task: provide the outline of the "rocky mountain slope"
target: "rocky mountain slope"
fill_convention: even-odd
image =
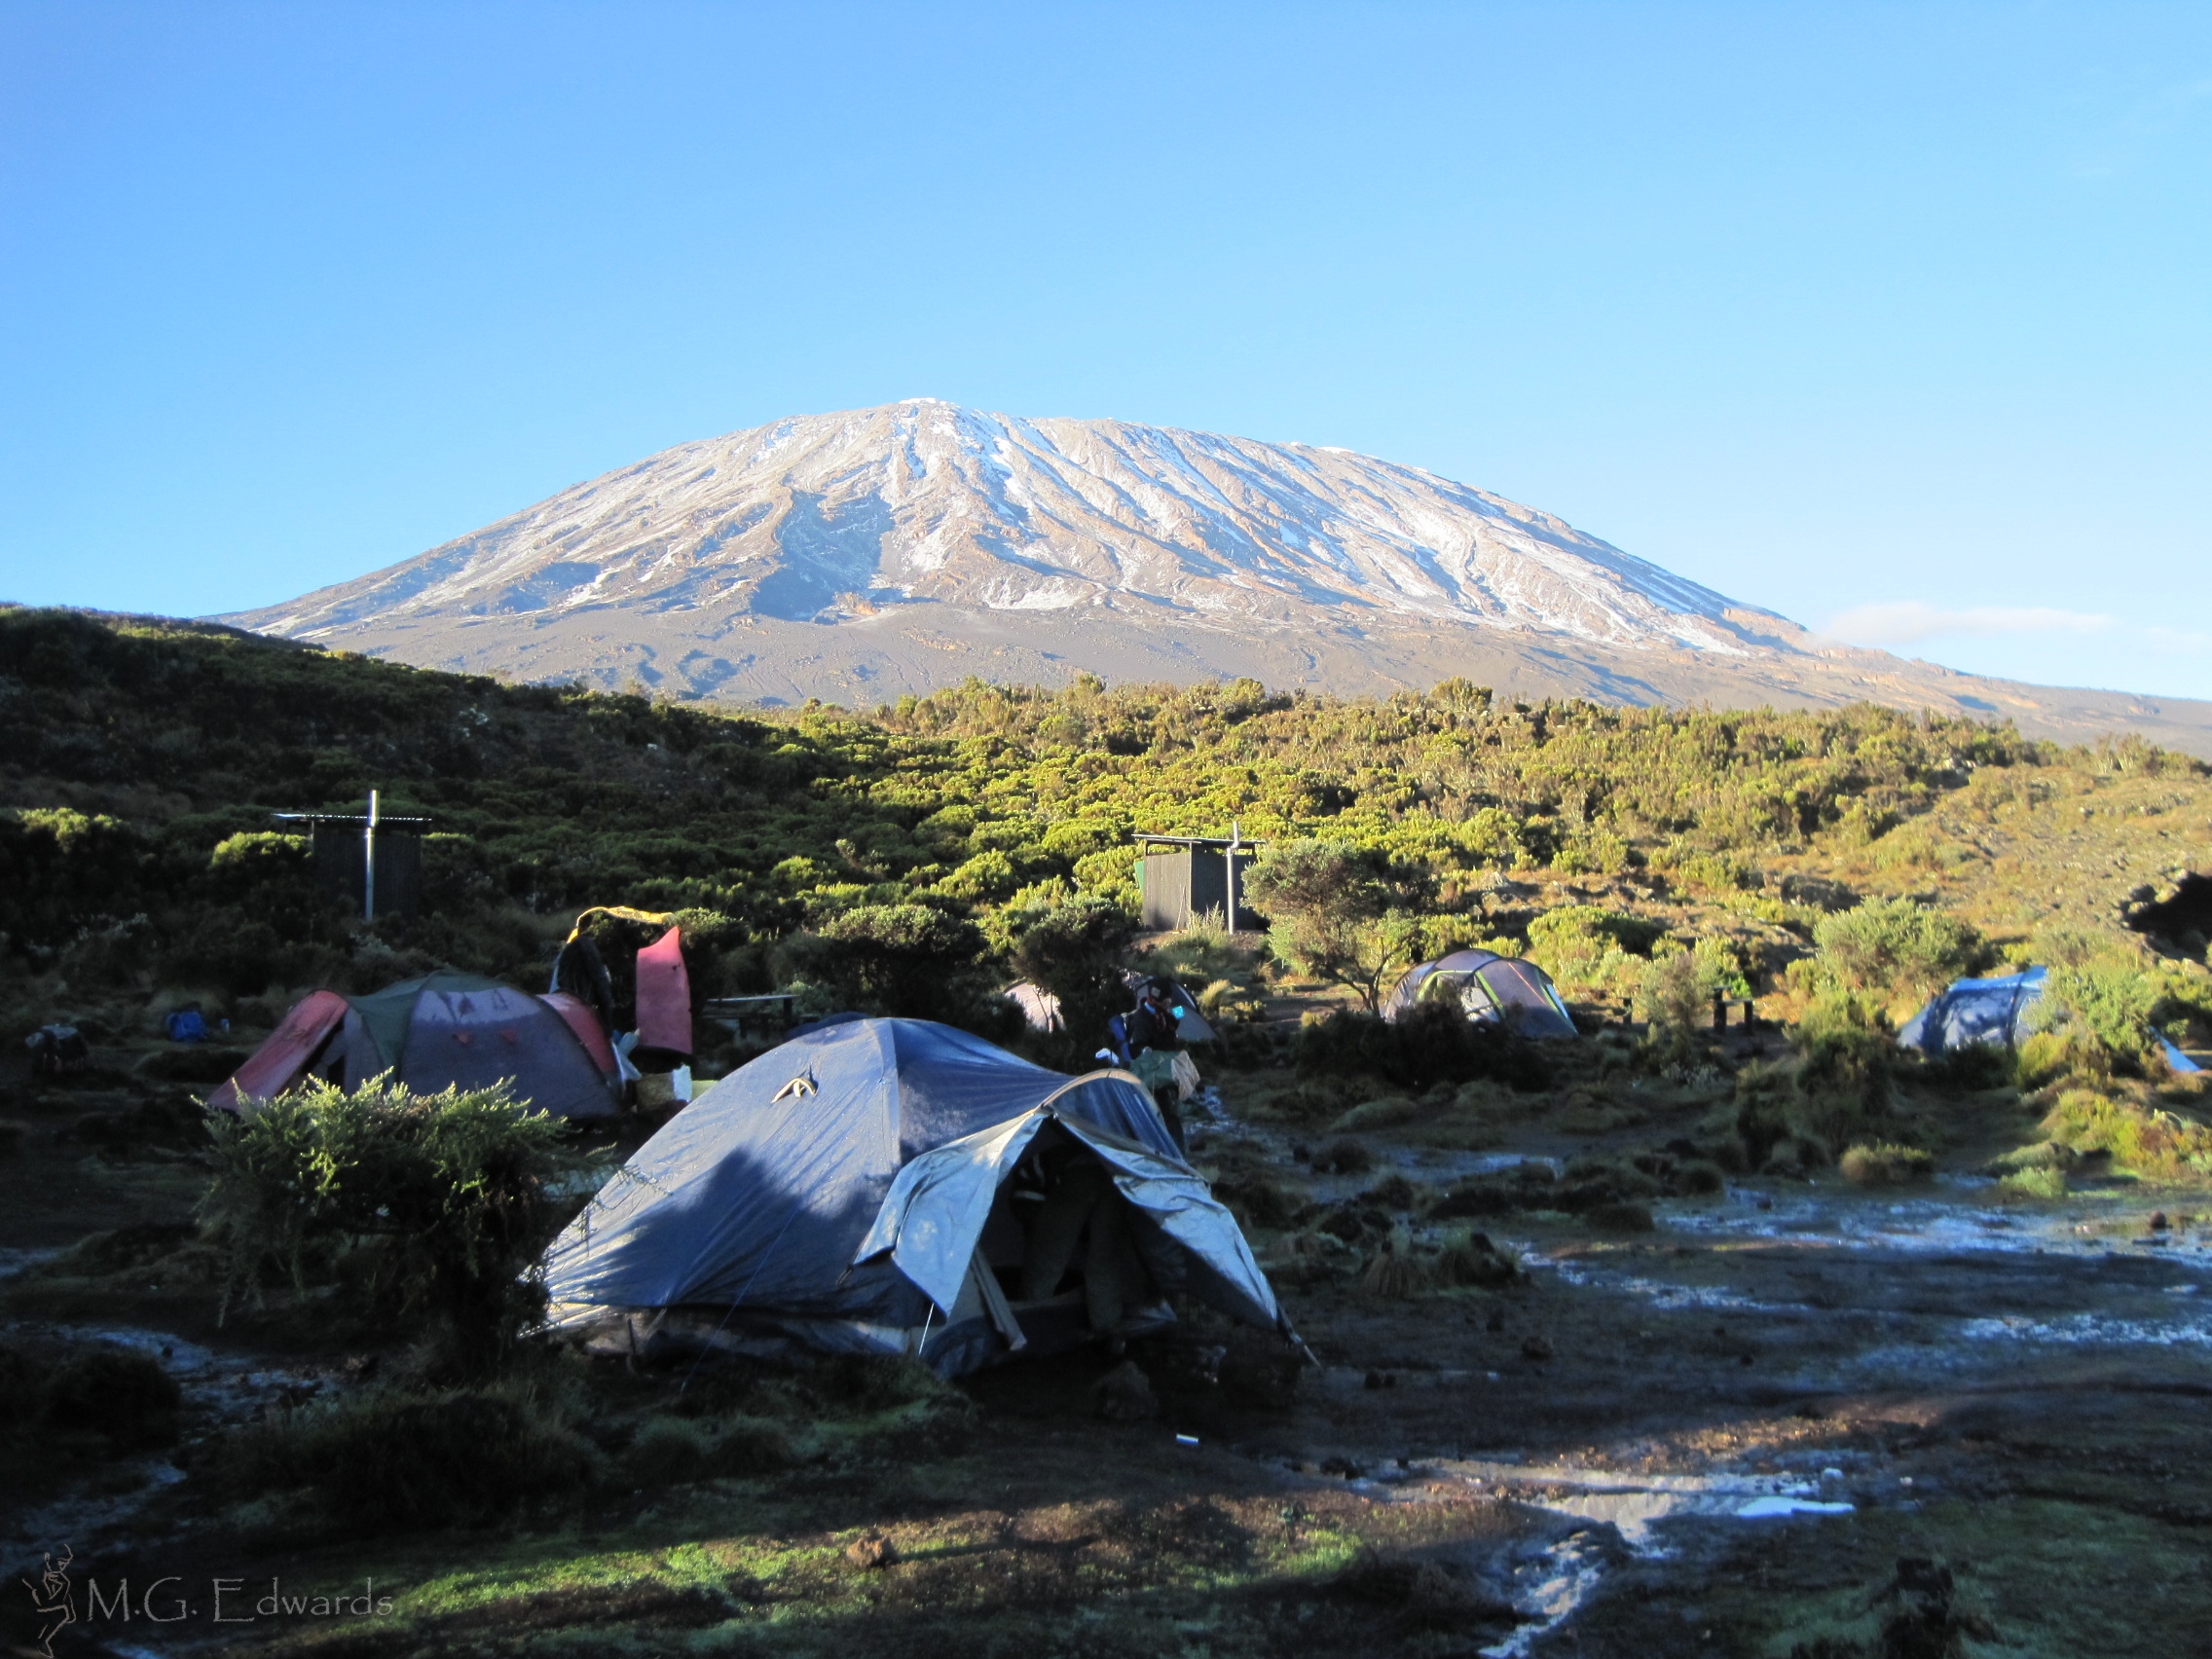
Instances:
[[[2075,739],[2120,728],[2201,752],[2212,749],[2212,705],[2012,685],[1820,642],[1787,619],[1688,582],[1543,513],[1421,470],[1346,452],[1103,421],[1016,419],[926,399],[796,419],[679,447],[583,484],[398,566],[224,621],[430,666],[737,701],[870,703],[967,678],[1055,682],[1086,670],[1115,681],[1253,676],[1271,684],[1364,693],[1462,677],[1519,695],[1821,707],[1860,699],[2014,719],[2030,730]]]

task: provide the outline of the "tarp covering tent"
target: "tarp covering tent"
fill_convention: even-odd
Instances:
[[[1412,968],[1399,981],[1383,1005],[1382,1017],[1394,1022],[1417,1006],[1441,1003],[1457,1008],[1471,1019],[1498,1022],[1528,1038],[1575,1037],[1578,1031],[1547,974],[1533,963],[1471,947]]]
[[[352,999],[319,990],[295,1007],[267,1041],[209,1098],[209,1106],[232,1111],[275,1096],[311,1077],[352,1088],[384,1072],[420,1094],[507,1083],[515,1097],[535,1109],[570,1118],[610,1116],[618,1109],[613,1053],[590,1010],[560,994],[540,998],[483,977],[442,971]]]
[[[1998,1044],[2016,1048],[2030,1032],[2029,1014],[2043,994],[2047,970],[2037,965],[2010,975],[1988,978],[1960,978],[1940,992],[1899,1031],[1898,1042],[1935,1057],[1959,1047],[1976,1044]]]
[[[932,1021],[864,1018],[804,1031],[716,1084],[636,1153],[545,1254],[550,1323],[604,1352],[714,1346],[748,1352],[794,1347],[917,1355],[944,1375],[1077,1342],[1103,1328],[1129,1334],[1172,1319],[1164,1297],[1183,1290],[1246,1322],[1280,1328],[1281,1312],[1233,1218],[1180,1157],[1147,1090],[1125,1072],[1106,1071],[1073,1079],[1029,1063],[977,1037]]]

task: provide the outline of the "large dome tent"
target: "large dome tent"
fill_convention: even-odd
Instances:
[[[349,1089],[386,1073],[418,1094],[507,1085],[518,1101],[564,1118],[608,1117],[619,1111],[620,1082],[616,1057],[595,1014],[583,1004],[559,992],[537,997],[485,977],[441,971],[357,997],[320,989],[294,1007],[277,1028],[207,1099],[211,1108],[240,1112],[314,1078]]]
[[[1574,1037],[1578,1034],[1569,1013],[1544,971],[1531,962],[1471,947],[1415,966],[1400,979],[1382,1007],[1382,1017],[1394,1023],[1417,1007],[1440,1004],[1457,1009],[1471,1019],[1499,1023],[1527,1038]]]
[[[1130,1335],[1172,1321],[1168,1296],[1185,1292],[1248,1324],[1286,1330],[1279,1308],[1234,1219],[1180,1156],[1147,1089],[1120,1070],[1067,1078],[949,1026],[915,1019],[858,1018],[804,1031],[712,1086],[634,1155],[544,1255],[550,1324],[599,1352],[854,1351],[915,1356],[948,1377],[1022,1352],[1050,1351],[1102,1334]]]

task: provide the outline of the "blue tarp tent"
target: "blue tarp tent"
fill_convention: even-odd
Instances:
[[[2002,1044],[2015,1049],[2030,1032],[2029,1014],[2043,993],[2046,970],[2038,966],[1997,978],[1960,978],[1938,994],[1899,1031],[1899,1045],[1919,1049],[1932,1057],[1970,1044]]]
[[[1243,1321],[1287,1331],[1272,1293],[1231,1215],[1182,1159],[1147,1089],[1124,1071],[1063,1077],[948,1026],[911,1019],[854,1019],[800,1034],[712,1087],[643,1146],[546,1252],[549,1321],[601,1352],[715,1347],[756,1352],[798,1347],[914,1355],[950,1376],[1017,1352],[1062,1346],[1105,1330],[1126,1335],[1172,1320],[1165,1296],[1185,1291]]]

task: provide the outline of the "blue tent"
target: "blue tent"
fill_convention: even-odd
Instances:
[[[1240,1320],[1286,1331],[1277,1303],[1234,1220],[1181,1157],[1147,1088],[1125,1071],[1066,1078],[948,1026],[911,1019],[859,1019],[823,1026],[788,1041],[711,1088],[644,1145],[546,1252],[549,1322],[604,1353],[708,1347],[754,1352],[802,1348],[915,1355],[945,1375],[1106,1334],[1128,1335],[1173,1320],[1165,1297],[1186,1291]]]
[[[2029,1013],[2043,994],[2046,971],[2038,965],[1999,978],[1961,978],[1939,993],[1899,1030],[1899,1045],[1919,1049],[1932,1057],[1968,1044],[2002,1044],[2015,1049],[2030,1031]]]

